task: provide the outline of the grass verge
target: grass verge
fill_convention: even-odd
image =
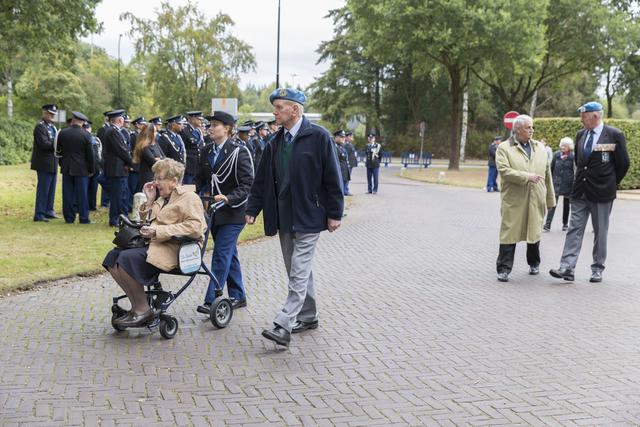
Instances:
[[[36,186],[36,172],[30,170],[28,164],[0,166],[0,295],[13,291],[29,289],[39,282],[50,281],[71,276],[96,274],[104,271],[101,265],[104,256],[112,247],[114,228],[108,227],[108,209],[100,208],[95,212],[91,212],[90,217],[96,224],[88,225],[66,224],[63,219],[52,220],[48,223],[32,221]],[[238,239],[242,242],[251,240],[264,236],[261,215],[254,226],[246,226]],[[62,178],[58,176],[55,203],[55,211],[61,216],[61,198]]]

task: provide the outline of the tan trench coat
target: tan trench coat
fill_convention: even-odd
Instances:
[[[202,243],[204,233],[207,227],[202,201],[196,193],[194,185],[177,186],[172,193],[167,205],[163,207],[164,199],[159,197],[150,208],[144,203],[139,210],[142,220],[152,220],[151,225],[156,231],[156,237],[150,241],[147,257],[147,262],[165,271],[170,271],[178,266],[178,251],[181,243],[170,241],[171,236],[182,235],[197,239]]]
[[[501,212],[502,218],[500,232],[500,244],[512,244],[522,241],[534,243],[540,240],[544,218],[548,207],[555,207],[555,197],[550,168],[544,146],[536,140],[531,140],[531,158],[527,156],[526,151],[511,137],[499,145],[496,154],[496,164],[501,180]],[[532,175],[539,175],[545,178],[537,183],[530,182],[528,178]]]

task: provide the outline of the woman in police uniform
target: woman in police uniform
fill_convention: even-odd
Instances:
[[[246,297],[237,248],[237,239],[245,224],[244,216],[246,204],[253,180],[253,164],[251,154],[247,147],[236,144],[231,138],[235,120],[230,114],[216,110],[213,115],[206,118],[211,122],[208,132],[213,142],[204,148],[199,164],[198,173],[195,180],[197,190],[213,195],[215,202],[224,201],[225,205],[216,211],[211,234],[215,242],[212,258],[211,270],[218,282],[219,287],[211,280],[205,296],[204,304],[197,307],[197,311],[208,315],[213,301],[222,294],[224,283],[228,283],[228,293],[234,309],[246,306]]]

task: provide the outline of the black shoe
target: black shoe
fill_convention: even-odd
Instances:
[[[291,334],[285,329],[278,325],[277,325],[271,330],[266,330],[266,329],[262,331],[262,336],[269,340],[273,341],[277,344],[283,346],[288,346],[290,342],[290,338]]]
[[[602,272],[595,271],[591,273],[590,282],[592,283],[597,283],[602,282]]]
[[[95,222],[91,220],[83,222],[81,220],[80,224],[95,224]]]
[[[508,282],[509,280],[508,273],[506,272],[500,272],[502,273],[498,273],[497,276],[498,281],[503,282]]]
[[[239,308],[246,307],[247,305],[246,299],[240,299],[230,298],[231,303],[234,310]]]
[[[50,219],[59,219],[60,217],[56,216],[58,215],[52,214],[45,214],[45,218]]]
[[[318,327],[318,320],[316,320],[311,322],[297,321],[296,322],[293,327],[291,333],[294,334],[302,332],[306,330],[315,329],[319,328]]]
[[[563,279],[567,281],[574,281],[574,274],[573,270],[569,269],[551,269],[549,272],[552,277]]]
[[[46,218],[34,218],[33,221],[36,222],[48,222],[50,221]]]
[[[127,316],[121,317],[113,321],[114,324],[126,328],[143,326],[146,323],[150,321],[155,317],[155,313],[152,307],[144,313],[139,315],[131,311]]]
[[[532,275],[538,275],[540,271],[538,266],[530,266],[529,270],[529,274]]]
[[[209,315],[211,310],[211,303],[206,303],[206,302],[198,306],[196,310],[199,313],[206,314],[204,315]]]
[[[567,225],[563,225],[562,230],[562,231],[566,231],[568,230],[568,226]]]

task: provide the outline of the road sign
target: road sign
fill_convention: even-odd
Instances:
[[[228,113],[234,116],[238,115],[238,98],[212,98],[212,111],[223,111]]]
[[[512,129],[514,119],[519,116],[519,113],[515,111],[510,111],[505,114],[503,118],[503,122],[506,128],[510,130]]]

